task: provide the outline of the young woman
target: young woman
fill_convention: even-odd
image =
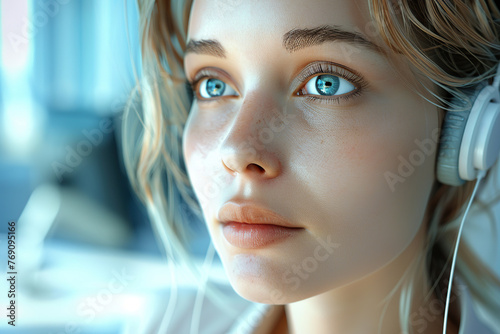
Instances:
[[[256,333],[441,333],[445,324],[450,333],[484,333],[497,330],[500,281],[461,243],[447,322],[444,316],[451,260],[461,216],[476,182],[449,176],[445,166],[436,171],[437,160],[447,157],[438,144],[445,116],[461,116],[479,92],[471,87],[491,85],[500,60],[499,25],[500,14],[493,1],[328,0],[288,1],[200,0],[193,1],[141,0],[139,5],[142,40],[141,125],[139,138],[130,132],[130,110],[125,123],[125,155],[130,179],[148,208],[152,220],[170,256],[187,262],[189,254],[185,249],[190,237],[184,202],[204,220],[232,287],[239,295],[253,302],[273,305],[249,326]],[[470,295],[484,307],[480,322],[470,307]],[[230,321],[249,324],[250,320],[239,318]]]

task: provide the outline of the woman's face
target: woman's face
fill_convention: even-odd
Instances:
[[[183,64],[189,81],[199,79],[184,135],[183,150],[189,176],[202,208],[211,237],[233,286],[240,295],[255,302],[282,304],[304,299],[351,282],[378,270],[399,255],[411,242],[421,226],[425,209],[434,179],[435,144],[438,125],[438,109],[415,93],[414,78],[405,59],[389,51],[376,33],[365,1],[341,0],[311,0],[306,2],[297,0],[219,1],[196,0],[191,11],[188,33],[191,42]],[[236,224],[229,227],[220,221],[219,210],[229,202],[241,207],[249,203],[272,210],[300,229],[287,230],[282,228],[270,231]]]

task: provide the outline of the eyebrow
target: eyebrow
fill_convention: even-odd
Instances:
[[[282,44],[285,50],[291,53],[309,47],[326,43],[339,41],[348,43],[355,46],[371,50],[383,54],[385,54],[381,47],[370,41],[360,33],[343,30],[338,26],[325,25],[313,28],[295,28],[289,31],[284,34]],[[190,53],[211,55],[222,58],[226,58],[226,51],[219,41],[212,39],[204,39],[202,40],[190,40],[186,47],[185,55]]]

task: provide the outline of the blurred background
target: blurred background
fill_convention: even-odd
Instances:
[[[126,176],[120,153],[120,132],[122,112],[135,81],[132,64],[139,61],[138,20],[136,2],[125,0],[0,0],[0,279],[0,333],[107,333],[142,332],[136,329],[146,307],[161,290],[168,288],[171,275],[157,244],[143,206],[133,194]],[[5,278],[7,262],[7,224],[10,220],[16,222],[16,327],[9,326],[6,309],[10,300],[6,293],[9,289]],[[196,246],[206,246],[202,234]],[[189,284],[186,277],[182,284]]]
[[[139,327],[147,309],[156,303],[155,298],[171,284],[171,269],[159,250],[144,208],[132,192],[125,174],[120,151],[120,128],[123,109],[134,84],[132,63],[139,61],[138,15],[135,0],[0,0],[0,297],[0,333],[142,333]],[[7,306],[7,237],[9,220],[16,222],[16,329],[8,325]],[[469,225],[468,236],[476,246],[475,250],[491,263],[499,260],[499,242],[490,244],[481,241],[492,227],[477,220]],[[193,252],[201,256],[206,248],[207,236],[200,233],[200,239],[193,243]],[[499,196],[498,165],[495,176],[484,197]],[[183,286],[193,284],[181,272]],[[497,205],[494,214],[498,216],[500,210]]]

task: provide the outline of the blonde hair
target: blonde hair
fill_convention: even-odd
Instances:
[[[123,124],[123,148],[125,165],[132,185],[146,206],[155,231],[170,258],[188,264],[190,256],[186,246],[196,232],[189,228],[188,215],[193,213],[202,220],[202,214],[187,176],[182,155],[182,137],[191,103],[186,87],[186,78],[183,72],[183,56],[186,45],[187,25],[193,0],[137,0],[139,5],[142,60],[142,77],[126,111]],[[429,78],[433,84],[441,88],[438,98],[443,109],[453,113],[454,104],[449,102],[452,96],[462,100],[468,99],[459,88],[473,85],[493,77],[500,57],[499,27],[500,13],[493,0],[466,1],[432,0],[415,1],[407,0],[368,0],[372,17],[383,40],[391,50],[406,57],[418,73]],[[467,182],[463,186],[454,187],[436,183],[426,211],[427,233],[427,252],[419,261],[425,261],[431,285],[436,289],[438,298],[443,300],[445,296],[440,295],[438,287],[444,287],[443,277],[447,277],[452,244],[446,241],[457,232],[458,218],[471,194],[475,182]],[[500,288],[500,281],[487,267],[481,264],[464,243],[460,249],[456,270],[470,288],[474,296],[490,309],[500,314],[500,304],[493,299],[490,289]],[[409,306],[412,282],[411,277],[397,286],[404,291],[401,295],[401,327],[408,332],[409,326]],[[200,269],[191,265],[191,270],[198,273]],[[492,203],[482,203],[486,207]]]

